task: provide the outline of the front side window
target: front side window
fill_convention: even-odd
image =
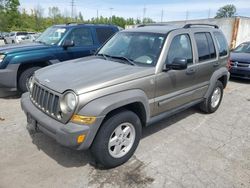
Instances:
[[[88,28],[76,28],[78,29],[73,29],[67,37],[66,40],[70,40],[74,41],[74,45],[77,46],[89,46],[93,45],[93,40],[91,32],[92,31]]]
[[[47,29],[34,41],[42,43],[49,45],[54,45],[58,43],[62,38],[65,34],[67,30],[68,29],[61,27],[63,28],[59,27],[51,27]]]
[[[133,32],[120,32],[113,37],[102,47],[98,53],[99,55],[103,54],[107,56],[114,57],[120,57],[128,59],[134,62],[135,64],[145,66],[154,66],[156,63],[160,54],[165,38],[164,34],[151,33]]]
[[[219,56],[223,56],[227,55],[228,51],[228,45],[226,40],[222,33],[218,32],[214,32],[214,36],[215,36],[216,43],[219,49]]]
[[[200,62],[203,61],[215,58],[216,57],[216,53],[213,41],[210,33],[205,33],[205,32],[203,33],[195,33],[195,39],[198,51],[199,60]]]
[[[166,61],[167,64],[172,64],[175,58],[177,58],[186,59],[189,64],[193,63],[192,47],[191,44],[190,39],[188,35],[189,34],[180,34],[182,35],[175,36],[172,41],[169,49]]]

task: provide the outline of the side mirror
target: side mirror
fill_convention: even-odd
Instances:
[[[188,64],[187,59],[183,58],[175,58],[172,63],[173,64],[166,64],[164,65],[164,69],[163,69],[164,71],[171,70],[171,69],[174,70],[183,70],[187,69]]]
[[[63,48],[67,49],[69,47],[73,47],[74,45],[74,41],[72,40],[66,40],[64,41],[62,47],[63,45]]]

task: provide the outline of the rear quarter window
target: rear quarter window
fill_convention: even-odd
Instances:
[[[219,56],[226,56],[228,53],[228,45],[226,40],[224,36],[221,32],[214,32],[214,35],[216,42],[217,45],[219,50]]]
[[[108,39],[116,32],[111,28],[96,28],[96,32],[98,41],[102,44],[108,40],[106,39]]]

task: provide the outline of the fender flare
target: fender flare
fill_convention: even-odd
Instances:
[[[221,68],[215,71],[210,79],[209,84],[208,90],[207,91],[204,97],[204,98],[208,98],[211,93],[213,90],[217,80],[223,76],[227,76],[227,82],[229,78],[229,73],[226,67],[221,67]]]
[[[150,116],[150,109],[147,96],[146,96],[145,92],[139,89],[135,89],[131,90],[123,91],[109,95],[104,96],[94,100],[85,105],[78,113],[84,115],[96,116],[97,117],[101,116],[105,116],[110,112],[121,107],[132,103],[139,102],[142,104],[145,110],[147,119],[148,120]]]

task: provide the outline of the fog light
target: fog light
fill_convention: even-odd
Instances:
[[[94,123],[96,121],[96,117],[92,116],[83,116],[75,114],[75,115],[72,116],[71,121],[75,123],[84,124],[90,125]]]
[[[77,139],[77,142],[78,144],[83,142],[85,139],[85,135],[79,135]]]

